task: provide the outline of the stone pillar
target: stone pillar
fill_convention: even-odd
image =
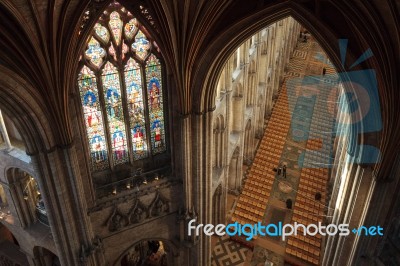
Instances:
[[[234,152],[231,158],[229,165],[228,183],[228,187],[230,191],[235,191],[236,194],[238,194],[240,186],[241,172],[241,167],[239,158],[240,152],[239,147],[237,147]]]
[[[231,102],[232,107],[232,109],[231,107],[233,113],[230,114],[230,116],[232,120],[232,131],[236,131],[239,132],[242,130],[243,126],[243,121],[244,109],[243,111],[244,105],[243,100],[243,96],[241,95],[235,96],[235,94],[232,98],[232,104]]]
[[[62,265],[96,265],[105,263],[102,253],[101,248],[95,250],[94,238],[89,218],[86,214],[87,210],[78,162],[75,152],[75,148],[72,145],[68,147],[55,147],[47,151],[42,151],[31,155],[32,163],[35,171],[38,175],[37,181],[42,191],[42,196],[45,206],[51,230],[56,247],[59,259]]]
[[[180,130],[182,153],[181,160],[184,191],[183,207],[185,219],[181,219],[181,224],[183,228],[181,239],[185,239],[183,243],[187,248],[188,252],[182,252],[184,265],[211,265],[211,241],[209,237],[203,234],[196,236],[188,236],[188,222],[192,219],[196,219],[196,224],[201,223],[203,224],[212,223],[212,188],[212,147],[208,141],[212,139],[213,129],[212,125],[213,119],[213,110],[208,112],[191,114],[182,116],[181,122],[181,132]]]
[[[2,135],[4,139],[7,149],[10,150],[12,149],[11,141],[10,141],[6,127],[4,121],[1,110],[0,111],[0,129],[2,133]]]
[[[214,225],[222,223],[225,223],[225,212],[222,210],[225,209],[224,203],[225,203],[222,199],[222,184],[219,184],[216,189],[213,196],[213,223]]]
[[[25,184],[21,183],[25,180],[18,181],[20,182],[15,183],[15,194],[18,200],[18,203],[21,209],[22,217],[21,217],[24,222],[24,227],[29,226],[34,222],[34,220],[31,213],[29,209],[29,200],[29,195],[32,195],[27,191],[29,188],[29,183]],[[24,193],[27,193],[28,197],[28,199],[24,200]],[[30,180],[26,181],[29,182],[29,181]]]
[[[25,203],[23,202],[23,198],[19,195],[18,191],[18,187],[20,187],[20,183],[19,182],[16,182],[9,184],[9,191],[12,201],[13,204],[9,204],[11,212],[14,209],[10,207],[13,206],[15,209],[15,213],[19,219],[22,228],[24,228],[29,225],[28,224],[25,218],[25,214],[24,207]]]

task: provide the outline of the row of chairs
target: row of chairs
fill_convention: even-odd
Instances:
[[[317,170],[307,172],[303,170],[302,171],[301,175],[307,178],[309,177],[312,178],[318,178],[318,180],[326,180],[328,179],[327,172],[321,171],[315,171]],[[320,168],[316,168],[314,169],[318,169]]]
[[[293,247],[298,248],[306,252],[311,256],[314,256],[318,258],[320,256],[320,252],[319,248],[315,246],[308,243],[306,243],[297,239],[291,238],[288,239],[288,244]]]
[[[319,219],[314,215],[309,214],[305,212],[297,211],[297,212],[301,214],[293,214],[292,221],[295,222],[300,223],[306,226],[310,224],[317,224],[319,221]]]
[[[259,188],[255,189],[252,187],[245,187],[248,189],[244,190],[243,191],[243,195],[245,195],[251,198],[253,198],[257,200],[263,201],[267,201],[270,195],[270,188],[267,190],[263,190]]]
[[[322,215],[325,205],[324,206],[323,202],[317,201],[313,199],[312,200],[308,198],[302,197],[298,197],[296,200],[296,205],[297,203],[300,208],[303,206],[307,206],[308,209],[311,209],[313,210],[313,212],[319,215]],[[302,208],[306,210],[307,210],[306,208]]]
[[[307,182],[309,183],[301,182],[303,183],[298,185],[300,186],[298,188],[305,191],[306,192],[310,193],[314,193],[319,192],[323,195],[324,194],[320,192],[323,191],[326,190],[326,186],[325,186],[321,184],[313,183],[309,181]],[[309,184],[312,183],[312,185]]]
[[[321,191],[325,191],[326,189],[326,185],[315,183],[310,179],[311,180],[307,180],[307,183],[304,181],[300,183],[298,188],[305,191],[305,192],[312,193],[320,192],[322,194],[324,193]],[[312,185],[309,184],[312,183]]]
[[[263,191],[267,190],[271,190],[273,182],[269,180],[267,181],[269,182],[259,182],[255,183],[254,181],[258,181],[256,180],[249,180],[251,181],[247,182],[246,181],[245,188],[251,191],[257,191],[258,193],[258,190]],[[252,182],[254,183],[251,183]]]
[[[310,177],[305,180],[304,181],[304,185],[306,185],[312,187],[316,189],[320,189],[325,190],[326,182],[323,182],[325,181],[318,179],[313,178],[315,177]]]
[[[304,168],[302,169],[302,173],[305,172],[303,173],[314,174],[318,174],[323,173],[323,176],[327,177],[328,171],[328,169],[326,168]]]
[[[314,168],[316,169],[303,168],[301,172],[297,195],[293,210],[292,223],[295,222],[305,225],[314,224],[318,224],[318,222],[322,222],[324,213],[328,176],[328,169],[324,168]],[[299,233],[295,236],[293,236],[288,241],[286,248],[286,252],[291,255],[313,264],[318,265],[319,261],[322,236],[318,234],[314,236],[305,236]],[[307,146],[314,147],[318,145],[318,141],[309,140]],[[314,198],[317,191],[321,194],[321,200],[315,200]]]
[[[267,179],[266,182],[260,182],[256,180],[251,179],[253,180],[248,180],[246,183],[246,185],[250,185],[258,187],[264,189],[271,189],[273,182],[273,180]]]
[[[242,209],[237,209],[235,212],[236,216],[242,217],[244,220],[251,221],[251,223],[256,223],[260,220],[260,216],[258,212],[254,213],[253,211],[255,210],[251,209],[248,209],[252,211],[245,211]],[[262,215],[261,216],[262,218]]]
[[[257,201],[253,198],[250,198],[244,195],[243,195],[239,198],[238,203],[241,203],[243,206],[243,208],[249,207],[260,210],[264,211],[265,210],[264,203],[263,201]]]
[[[283,116],[277,116],[275,111],[270,119],[264,136],[261,142],[253,163],[248,173],[246,182],[237,202],[235,210],[233,214],[232,220],[242,223],[254,222],[261,221],[264,215],[274,180],[276,174],[271,170],[278,165],[283,147],[285,143],[287,131],[288,131],[289,118],[288,114],[284,117],[288,118],[283,120]],[[270,133],[274,131],[274,135]]]
[[[298,257],[306,261],[315,265],[319,265],[319,260],[311,256],[304,254],[303,253],[301,249],[293,247],[287,247],[285,252],[293,256]]]

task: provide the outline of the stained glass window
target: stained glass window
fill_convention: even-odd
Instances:
[[[109,40],[110,35],[109,34],[108,30],[105,27],[98,23],[96,23],[94,28],[95,30],[96,35],[103,41],[107,43]]]
[[[114,159],[117,164],[128,160],[127,152],[127,146],[125,130],[125,126],[123,110],[122,103],[122,97],[120,85],[119,74],[115,66],[114,67],[109,61],[105,66],[103,70],[102,80],[103,84],[103,89],[104,101],[106,106],[106,110],[112,149],[113,153]]]
[[[111,13],[110,18],[109,25],[115,41],[118,46],[121,40],[122,30],[122,26],[123,24],[120,18],[119,12],[115,11]]]
[[[131,40],[137,28],[137,22],[135,18],[132,18],[127,24],[126,22],[125,29],[125,35],[128,40]]]
[[[98,171],[106,169],[112,166],[149,158],[153,155],[166,151],[165,125],[163,107],[162,67],[158,55],[159,49],[154,45],[154,41],[137,19],[117,2],[113,2],[102,15],[94,26],[92,36],[89,37],[86,49],[80,59],[82,67],[78,76],[78,85],[80,92],[83,113],[91,158],[92,171]]]
[[[146,63],[146,74],[148,94],[148,101],[150,121],[151,135],[151,142],[153,150],[153,154],[159,153],[165,151],[165,140],[164,125],[162,88],[161,81],[161,66],[159,61],[155,55],[151,54],[148,59]]]
[[[139,30],[135,38],[135,42],[132,44],[132,48],[136,54],[140,59],[144,60],[147,54],[148,54],[148,50],[150,49],[150,44],[146,37],[145,36],[142,31]]]
[[[103,58],[106,54],[105,50],[101,47],[100,48],[100,43],[93,37],[92,37],[89,42],[88,45],[88,49],[86,50],[85,54],[92,64],[93,64],[97,67],[99,67],[103,62]]]
[[[90,154],[91,152],[92,168],[95,170],[101,170],[108,167],[108,156],[106,140],[104,132],[104,128],[101,109],[99,101],[99,97],[95,74],[88,67],[84,66],[80,72],[78,79],[78,83],[80,91],[81,101],[83,105],[83,111],[89,144]]]
[[[126,67],[125,78],[125,82],[126,86],[130,120],[133,151],[134,158],[137,159],[147,157],[148,153],[147,144],[146,142],[145,119],[142,86],[142,79],[140,65],[131,58],[127,63]]]

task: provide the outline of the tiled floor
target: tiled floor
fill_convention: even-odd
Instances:
[[[228,236],[224,236],[219,238],[218,237],[218,241],[213,250],[212,256],[213,258],[212,262],[212,266],[228,266],[241,265],[245,262],[246,254],[249,249],[244,247],[236,242],[230,241]]]
[[[323,209],[326,197],[326,185],[332,147],[332,136],[331,132],[334,125],[334,118],[332,114],[335,109],[336,94],[334,89],[337,84],[337,76],[334,69],[318,44],[311,39],[306,43],[299,43],[289,63],[284,83],[271,117],[282,117],[282,122],[277,124],[271,123],[274,129],[278,128],[281,136],[270,149],[276,153],[271,155],[265,148],[271,140],[267,129],[256,155],[252,168],[257,168],[256,163],[259,157],[258,164],[268,158],[278,166],[279,162],[288,166],[286,178],[279,176],[272,171],[272,167],[266,161],[265,171],[271,171],[264,177],[252,179],[248,177],[246,184],[251,182],[251,186],[245,186],[243,191],[236,203],[252,202],[256,198],[260,199],[264,214],[259,216],[259,210],[247,212],[236,205],[233,214],[233,221],[242,221],[254,223],[259,220],[264,224],[279,222],[290,223],[306,216],[322,219],[318,207],[315,211],[304,212],[302,203],[310,201]],[[289,262],[299,265],[316,265],[321,253],[301,255],[302,247],[310,244],[298,239],[294,239],[296,246],[291,246],[285,241],[268,237],[263,237],[253,240],[254,249],[252,253],[247,249],[225,237],[218,240],[214,248],[212,261],[213,265],[263,265],[267,260],[275,266],[290,265]],[[251,194],[256,192],[254,185],[262,185],[260,195],[264,195],[263,200],[258,196],[252,198]],[[320,192],[324,195],[320,202],[314,203],[314,196],[315,192]],[[292,199],[294,210],[288,210],[285,203],[287,199]],[[319,178],[318,185],[308,184],[307,178]],[[317,246],[312,246],[314,251],[321,242],[320,238],[311,241]],[[263,173],[250,168],[250,173],[263,175]],[[271,178],[265,187],[262,182],[267,178]],[[290,117],[290,124],[285,125],[288,113]],[[320,169],[317,176],[312,176],[315,169]],[[322,76],[323,67],[327,69],[326,74]],[[326,103],[328,98],[332,100],[332,104]],[[245,259],[246,252],[251,255]],[[267,194],[264,190],[271,190]]]

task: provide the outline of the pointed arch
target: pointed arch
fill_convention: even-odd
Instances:
[[[112,2],[105,10],[94,25],[84,50],[80,58],[79,66],[78,83],[91,161],[91,171],[99,171],[143,159],[150,158],[167,150],[165,130],[163,86],[163,69],[158,47],[146,29],[133,14],[117,2]]]

